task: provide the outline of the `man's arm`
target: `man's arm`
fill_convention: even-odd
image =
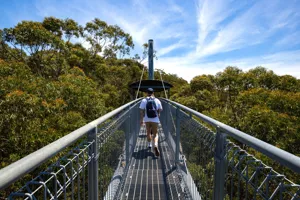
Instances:
[[[158,116],[159,117],[160,117],[160,113],[162,110],[163,109],[159,109],[157,110]]]
[[[157,103],[158,107],[157,112],[158,113],[158,117],[160,117],[160,114],[162,110],[162,104],[161,103],[157,98],[158,102],[157,100],[158,105]]]
[[[142,125],[143,124],[143,120],[145,115],[145,100],[144,98],[141,102],[140,107],[139,105],[140,113],[140,124]]]
[[[143,119],[145,114],[145,110],[144,109],[140,109],[140,122],[141,126],[143,123]]]

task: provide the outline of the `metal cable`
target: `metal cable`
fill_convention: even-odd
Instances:
[[[159,71],[160,76],[163,87],[165,95],[165,98],[168,99],[168,98],[165,88],[164,83],[162,78],[161,71]]]
[[[145,67],[143,67],[142,73],[140,79],[139,85],[138,88],[136,95],[136,100],[138,97],[138,95],[141,83],[144,71]]]

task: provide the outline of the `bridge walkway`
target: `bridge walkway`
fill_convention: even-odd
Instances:
[[[145,125],[140,130],[140,131],[136,146],[130,163],[129,168],[126,179],[124,185],[124,190],[120,195],[120,199],[128,200],[139,199],[147,200],[162,199],[160,200],[169,199],[185,199],[183,189],[180,184],[180,175],[176,171],[174,154],[172,150],[166,141],[166,139],[161,127],[159,125],[159,144],[160,156],[158,157],[155,156],[153,150],[148,149],[148,144],[146,134]]]

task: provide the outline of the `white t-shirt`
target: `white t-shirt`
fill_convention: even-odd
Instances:
[[[159,122],[159,118],[158,116],[154,118],[148,118],[148,116],[147,116],[145,108],[146,108],[147,100],[148,99],[151,97],[145,97],[147,98],[143,99],[141,103],[139,108],[145,110],[144,123],[145,122],[152,122],[159,123],[160,121]],[[151,98],[154,98],[154,102],[155,100],[157,110],[162,110],[162,106],[160,100],[156,98],[152,97]]]

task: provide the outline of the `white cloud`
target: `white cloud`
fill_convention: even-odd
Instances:
[[[277,46],[294,46],[300,44],[299,35],[300,35],[300,31],[298,31],[293,33],[292,33],[285,36],[279,40],[274,44]]]
[[[197,12],[198,32],[198,44],[197,51],[201,50],[200,49],[204,44],[209,34],[217,29],[217,26],[229,16],[230,16],[232,11],[231,10],[229,6],[230,6],[226,1],[220,0],[209,0],[211,1],[206,0],[202,1],[203,0],[198,0],[197,8]]]
[[[184,47],[185,45],[185,43],[184,42],[180,40],[180,41],[169,46],[161,48],[157,51],[157,56],[159,57],[164,55],[172,51],[181,47]]]
[[[198,75],[205,74],[210,74],[214,75],[218,72],[222,71],[228,66],[235,66],[245,71],[258,66],[262,66],[274,71],[276,74],[280,75],[289,74],[298,78],[300,78],[300,50],[296,51],[290,51],[282,52],[260,56],[253,57],[249,58],[243,58],[235,60],[231,59],[224,60],[220,61],[204,62],[197,62],[192,59],[188,56],[180,57],[174,57],[162,58],[156,61],[155,62],[155,68],[159,69],[163,69],[166,73],[174,73],[188,81],[189,81],[194,77]]]
[[[186,15],[186,14],[182,7],[181,7],[177,4],[173,1],[175,0],[167,0],[168,4],[168,10],[172,12],[180,14],[182,16]]]
[[[296,9],[292,8],[282,9],[279,1],[258,1],[253,5],[248,5],[249,8],[240,13],[235,12],[243,8],[243,5],[234,5],[238,1],[232,1],[231,4],[225,1],[219,0],[215,0],[211,1],[204,1],[199,7],[198,14],[199,30],[197,51],[200,58],[207,56],[239,49],[242,49],[252,45],[259,44],[263,42],[274,34],[279,29],[287,27],[295,19],[291,20],[294,15]],[[265,12],[265,8],[269,10],[269,12]],[[221,23],[227,20],[227,24]],[[232,6],[235,9],[231,9]]]

